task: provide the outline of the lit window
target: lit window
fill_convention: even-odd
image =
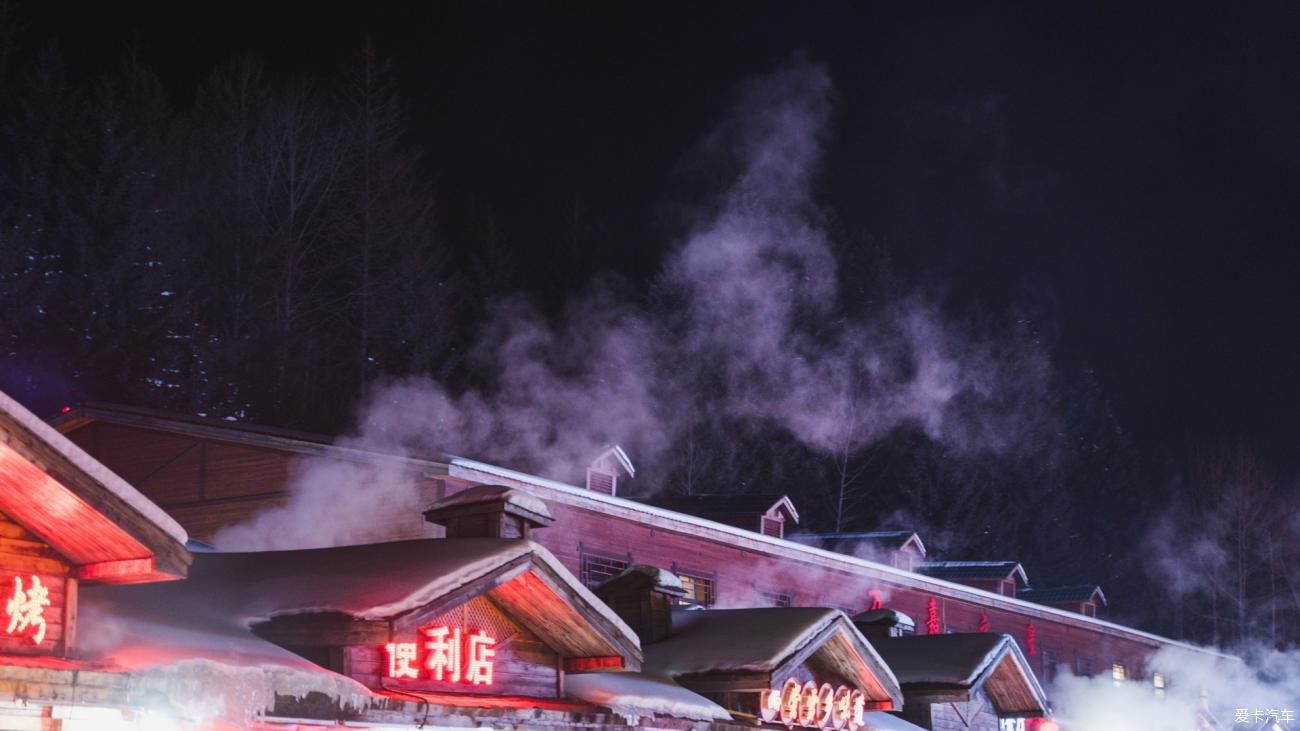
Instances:
[[[583,553],[581,557],[581,580],[586,587],[594,589],[606,580],[621,573],[630,565],[630,556],[617,557],[590,553]]]
[[[715,582],[714,578],[687,573],[679,572],[678,576],[686,593],[681,599],[682,603],[704,606],[711,606],[715,599]]]
[[[1164,698],[1165,696],[1166,683],[1165,678],[1161,673],[1153,673],[1152,678],[1154,693],[1157,697]]]
[[[1116,687],[1120,686],[1127,678],[1127,669],[1123,664],[1115,663],[1112,666],[1112,676]]]

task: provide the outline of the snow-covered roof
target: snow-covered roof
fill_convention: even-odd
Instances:
[[[523,510],[553,521],[553,519],[544,501],[535,495],[522,489],[499,485],[478,485],[453,494],[435,502],[425,512],[430,512],[451,508],[493,503],[503,503]]]
[[[1047,709],[1046,695],[1031,670],[1028,662],[1010,635],[995,633],[960,633],[883,638],[873,641],[874,646],[895,674],[906,695],[939,689],[956,689],[971,692],[983,688],[998,709],[1005,712],[1041,712]]]
[[[1238,661],[1239,657],[1112,622],[1045,605],[1039,605],[990,591],[920,574],[878,562],[834,552],[816,546],[802,544],[620,497],[603,494],[555,480],[456,455],[445,454],[451,476],[472,480],[502,479],[544,489],[553,494],[547,499],[587,507],[599,503],[599,509],[668,530],[693,532],[708,531],[721,540],[756,551],[765,551],[785,556],[797,554],[798,559],[846,570],[865,570],[882,579],[904,587],[917,588],[1033,617],[1043,618],[1078,628],[1107,631],[1154,647],[1175,646],[1197,653]]]
[[[610,610],[571,576],[546,549],[526,540],[486,539],[438,539],[294,551],[197,554],[187,580],[143,585],[87,587],[82,593],[78,644],[86,659],[117,666],[162,683],[189,684],[197,677],[227,677],[234,686],[274,699],[270,692],[299,695],[314,689],[348,701],[370,693],[354,681],[330,672],[253,634],[251,627],[272,618],[307,613],[338,612],[364,619],[389,618],[424,606],[484,576],[527,559],[549,568],[547,582],[561,582],[621,635],[620,641],[637,652],[637,636]],[[190,694],[202,696],[207,691],[197,686]]]
[[[153,502],[44,421],[36,416],[5,393],[0,392],[0,412],[19,424],[80,470],[93,479],[178,542],[183,544],[189,539],[186,531],[172,518]]]
[[[840,544],[866,543],[883,546],[896,550],[900,549],[909,543],[913,544],[923,557],[926,553],[926,548],[917,532],[906,530],[896,531],[873,531],[818,533],[802,533],[785,536],[789,540],[810,545],[833,546]]]
[[[790,657],[843,614],[836,609],[797,607],[690,611],[678,609],[672,612],[672,636],[646,648],[645,670],[669,677],[710,672],[737,671],[771,671]]]
[[[320,692],[346,705],[361,707],[371,694],[362,684],[321,667],[252,634],[247,625],[214,609],[225,604],[221,598],[202,591],[180,592],[186,581],[146,585],[88,586],[82,590],[79,605],[77,653],[82,657],[131,674],[132,687],[139,696],[164,698],[174,706],[171,711],[180,718],[197,721],[221,718],[239,723],[274,707],[276,694],[303,697],[309,692]]]
[[[667,679],[642,673],[616,672],[566,674],[565,687],[567,695],[598,706],[606,707],[635,726],[642,717],[659,715],[703,721],[731,721],[731,715],[718,704]]]
[[[910,629],[915,627],[915,621],[907,614],[891,608],[882,608],[862,612],[852,617],[852,621],[857,625],[869,625],[900,626]]]
[[[1024,588],[1018,590],[1016,596],[1021,599],[1037,603],[1064,603],[1098,601],[1101,605],[1106,605],[1106,598],[1100,587],[1096,585],[1071,585],[1071,586]]]
[[[679,577],[668,570],[656,566],[645,564],[634,564],[616,575],[608,579],[604,584],[608,584],[612,582],[635,575],[647,577],[653,586],[666,589],[672,591],[684,593],[684,587]]]
[[[922,563],[915,566],[916,571],[927,575],[945,579],[1001,579],[1014,577],[1018,578],[1021,584],[1028,584],[1027,575],[1020,563],[1015,561],[935,561]]]
[[[817,652],[833,652],[842,661],[839,665],[848,680],[859,683],[870,698],[873,693],[896,703],[901,700],[897,680],[878,654],[840,610],[824,608],[768,608],[743,609],[673,610],[672,635],[645,648],[644,671],[675,679],[719,673],[767,673],[776,678]]]
[[[635,469],[629,457],[619,444],[609,445],[609,447],[592,461],[593,465],[603,460],[607,457],[612,457],[617,463],[626,473],[630,477],[635,477]]]

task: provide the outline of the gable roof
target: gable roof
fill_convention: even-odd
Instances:
[[[895,676],[844,613],[833,608],[781,608],[673,610],[671,636],[645,648],[645,671],[676,679],[691,688],[708,689],[709,676],[750,677],[756,689],[779,687],[803,662],[814,662],[858,685],[871,701],[901,707],[901,696]]]
[[[1099,585],[1084,584],[1043,588],[1034,588],[1026,587],[1018,590],[1016,594],[1017,598],[1041,604],[1096,602],[1104,606],[1107,601]]]
[[[160,508],[49,425],[39,419],[7,395],[0,393],[0,510],[35,535],[77,567],[77,577],[87,581],[134,582],[184,577],[190,562],[186,532]]]
[[[547,500],[604,511],[621,517],[649,522],[666,530],[696,532],[758,552],[766,552],[844,570],[861,571],[899,586],[984,604],[1080,629],[1112,633],[1151,647],[1175,646],[1192,652],[1235,661],[1241,658],[1114,622],[965,585],[810,545],[763,535],[749,528],[738,528],[723,522],[694,516],[623,497],[602,494],[583,487],[465,457],[448,454],[419,457],[340,445],[328,436],[151,409],[103,403],[87,402],[51,419],[49,424],[65,434],[95,422],[302,454],[371,461],[392,460],[428,474],[447,475],[470,482],[505,482],[543,491]]]
[[[965,633],[884,638],[874,641],[875,647],[893,670],[903,691],[906,703],[926,702],[968,701],[976,691],[983,690],[1001,716],[1046,716],[1049,708],[1045,693],[1035,677],[1028,662],[1012,638],[1004,634],[982,633]]]
[[[753,494],[740,493],[730,494],[661,495],[646,499],[645,502],[663,508],[701,517],[712,517],[728,523],[727,518],[759,516],[778,508],[785,511],[792,522],[798,523],[800,518],[794,504],[786,495],[773,493]]]
[[[624,470],[629,477],[635,477],[635,469],[629,457],[620,445],[615,444],[609,447],[594,459],[590,462],[593,465],[604,460],[608,457],[612,457],[616,462],[620,468]]]
[[[915,567],[916,571],[932,577],[950,580],[971,579],[988,579],[992,580],[1012,578],[1017,578],[1021,584],[1028,584],[1027,576],[1021,564],[1015,561],[941,561],[937,562],[924,562]]]
[[[913,531],[900,530],[893,531],[834,532],[830,533],[803,533],[786,537],[790,540],[810,545],[827,546],[834,546],[838,544],[862,542],[895,550],[900,549],[909,543],[914,543],[923,557],[927,553],[919,534]]]
[[[623,656],[625,668],[636,670],[642,661],[638,640],[628,626],[567,572],[546,549],[524,539],[433,539],[309,550],[198,554],[189,578],[183,582],[114,588],[116,602],[163,614],[153,619],[164,627],[181,623],[204,627],[213,633],[239,638],[268,621],[303,615],[340,614],[362,620],[391,620],[395,629],[484,594],[521,624],[567,656]]]

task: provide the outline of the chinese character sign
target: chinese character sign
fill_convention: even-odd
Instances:
[[[492,685],[496,639],[483,631],[467,632],[458,627],[437,626],[422,629],[423,643],[390,643],[385,646],[387,657],[386,677],[416,679],[423,678],[446,682],[486,685]],[[422,663],[419,656],[420,649],[424,650]]]
[[[14,591],[7,601],[6,610],[9,620],[6,632],[11,635],[21,634],[31,631],[32,641],[38,645],[42,643],[46,634],[46,621],[44,617],[44,609],[50,605],[48,588],[43,585],[38,577],[31,575],[29,584],[25,590],[22,577],[14,577]]]

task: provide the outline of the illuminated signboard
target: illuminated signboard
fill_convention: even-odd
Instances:
[[[45,640],[47,625],[44,615],[45,608],[50,606],[49,591],[41,582],[38,576],[32,576],[25,590],[23,577],[17,576],[14,579],[14,592],[8,599],[6,605],[6,613],[9,619],[6,632],[10,635],[30,635],[33,643],[38,646]]]
[[[385,673],[387,678],[428,679],[438,681],[476,685],[492,685],[496,639],[484,631],[466,631],[461,628],[443,625],[422,629],[424,642],[388,643],[385,647],[387,658]]]
[[[790,678],[781,691],[771,690],[762,692],[760,699],[760,714],[763,720],[770,723],[779,722],[791,728],[795,726],[813,728],[857,731],[865,725],[866,698],[862,692],[842,686],[834,687],[827,683],[819,686],[811,681],[803,683]]]

